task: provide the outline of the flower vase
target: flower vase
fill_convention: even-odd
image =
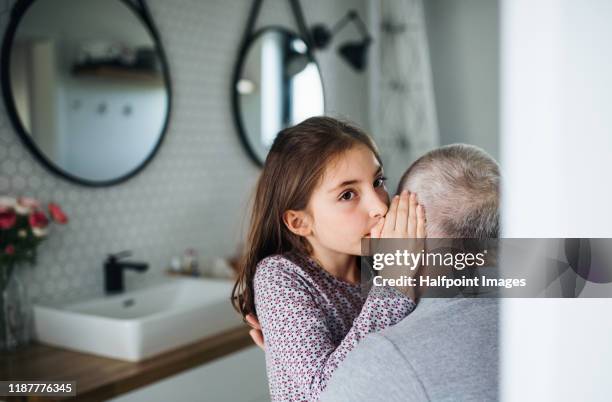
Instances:
[[[0,350],[8,351],[16,349],[17,347],[28,343],[30,339],[30,321],[31,315],[28,295],[26,289],[16,274],[11,274],[13,270],[11,266],[11,269],[2,269],[2,278],[0,284],[1,288],[0,301],[0,329],[2,333],[0,336]]]

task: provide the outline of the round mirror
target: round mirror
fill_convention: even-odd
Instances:
[[[296,34],[282,28],[272,27],[263,29],[251,37],[239,58],[237,72],[234,81],[234,92],[233,96],[236,122],[243,141],[250,155],[257,164],[262,165],[270,147],[279,131],[289,126],[297,124],[307,118],[324,114],[324,92],[320,70],[305,42]]]
[[[42,163],[55,173],[81,184],[96,186],[115,184],[132,176],[142,169],[153,156],[161,143],[167,124],[170,108],[170,87],[168,71],[163,51],[153,28],[130,2],[119,0],[27,0],[18,2],[13,11],[2,48],[2,84],[4,96],[10,118],[23,141]]]

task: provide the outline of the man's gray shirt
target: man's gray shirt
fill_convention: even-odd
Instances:
[[[499,304],[497,299],[452,298],[448,299],[422,299],[416,309],[400,323],[381,332],[368,335],[347,357],[335,372],[321,398],[323,402],[351,401],[493,401],[498,399],[498,322]]]

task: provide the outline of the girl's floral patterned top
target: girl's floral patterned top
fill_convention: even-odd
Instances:
[[[272,401],[317,401],[334,371],[347,355],[367,334],[378,331],[395,324],[407,316],[415,308],[415,303],[395,289],[375,286],[365,295],[360,284],[351,284],[336,278],[326,271],[312,258],[294,253],[265,257],[257,266],[254,281],[256,312],[264,334],[267,372]]]

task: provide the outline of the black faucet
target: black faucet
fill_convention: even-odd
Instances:
[[[120,261],[121,258],[131,256],[131,251],[123,251],[118,253],[109,255],[104,264],[105,276],[105,289],[106,293],[118,293],[124,291],[123,276],[123,269],[132,269],[141,272],[148,270],[148,263],[136,262]]]

